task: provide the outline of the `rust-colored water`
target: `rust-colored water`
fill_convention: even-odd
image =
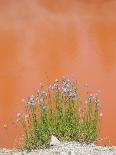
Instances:
[[[65,75],[78,80],[84,89],[82,84],[89,83],[89,90],[94,91],[100,89],[101,93],[102,110],[104,114],[102,121],[101,137],[109,137],[110,141],[110,145],[116,145],[116,93],[115,95],[116,87],[116,14],[116,1],[110,0],[111,1],[103,0],[82,0],[81,2],[77,0],[19,0],[21,1],[14,0],[0,0],[0,126],[0,147],[12,147],[14,143],[14,140],[20,132],[20,128],[16,128],[12,122],[15,118],[17,111],[20,111],[23,104],[19,101],[23,98],[31,94],[38,88],[40,80],[45,81],[45,71],[51,80],[52,80],[63,75]],[[4,124],[8,124],[8,129],[1,126]],[[103,143],[108,145],[108,140]]]

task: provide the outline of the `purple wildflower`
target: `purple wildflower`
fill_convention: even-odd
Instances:
[[[67,92],[67,87],[62,87],[62,92]]]
[[[69,90],[71,91],[68,91],[68,96],[73,98],[77,95],[76,94],[73,90]]]
[[[28,105],[35,105],[35,100],[34,102],[35,97],[33,95],[29,97],[28,98],[28,103],[27,101]]]

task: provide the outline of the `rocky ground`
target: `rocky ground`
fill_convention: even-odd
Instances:
[[[65,143],[61,143],[55,146],[52,146],[48,149],[44,149],[34,150],[30,152],[23,151],[11,150],[2,149],[0,152],[0,155],[116,155],[116,146],[109,147],[97,146],[93,144],[88,145],[86,144],[81,144],[77,142],[63,142]]]

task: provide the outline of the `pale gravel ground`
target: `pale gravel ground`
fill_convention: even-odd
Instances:
[[[24,152],[3,149],[0,151],[0,155],[116,155],[116,146],[109,147],[97,146],[93,144],[88,145],[84,144],[83,145],[77,142],[64,142],[66,143],[62,143],[57,146],[52,146],[48,149],[42,149],[36,150],[29,152],[28,153],[24,151]]]

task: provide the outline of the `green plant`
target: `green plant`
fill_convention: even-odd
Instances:
[[[83,105],[82,103],[78,88],[77,82],[76,81],[72,81],[63,77],[59,82],[56,78],[53,84],[54,85],[49,85],[48,89],[42,85],[35,96],[33,95],[27,98],[26,104],[25,106],[26,110],[26,114],[21,115],[19,114],[18,116],[23,127],[24,131],[24,148],[28,149],[32,149],[45,147],[49,146],[50,139],[51,135],[55,135],[57,137],[61,140],[66,141],[77,141],[87,143],[91,143],[97,140],[98,136],[99,136],[100,126],[100,106],[99,101],[98,94],[94,93],[95,94],[87,94],[85,103]]]

